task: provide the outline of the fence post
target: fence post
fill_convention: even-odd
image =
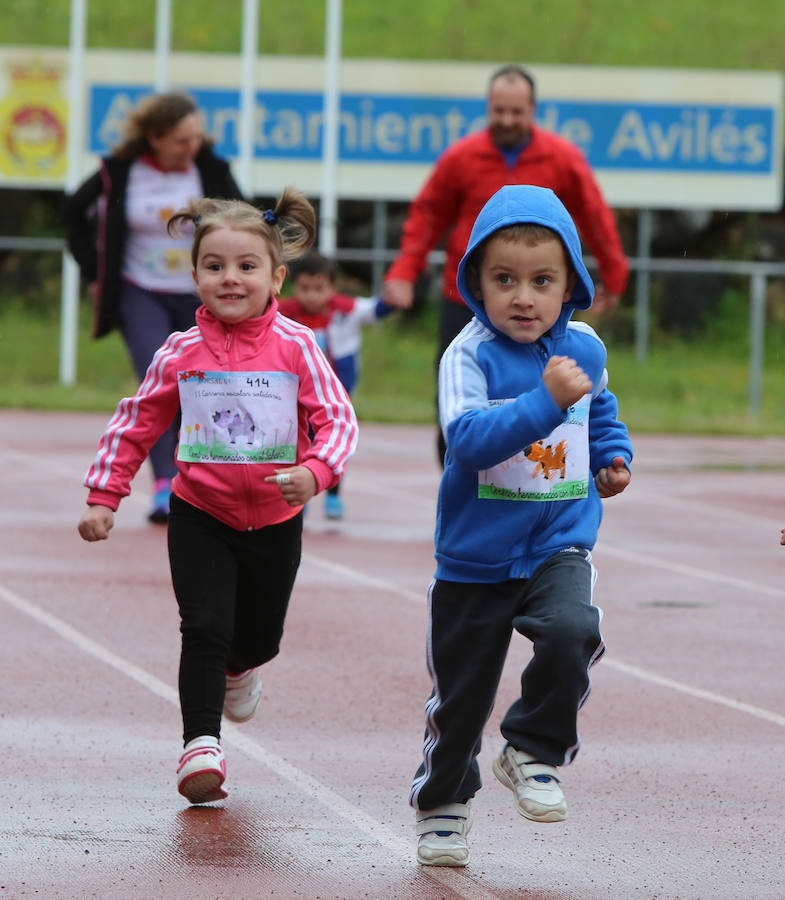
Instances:
[[[80,275],[78,266],[67,250],[63,250],[62,254],[61,309],[61,322],[59,356],[59,380],[62,385],[70,387],[74,386],[76,382],[77,360],[78,312],[78,302],[80,282]]]
[[[749,405],[750,413],[754,416],[760,415],[761,410],[763,361],[764,351],[765,315],[767,279],[765,274],[761,272],[754,272],[751,276],[750,305],[750,345],[749,368]]]
[[[340,159],[340,126],[342,30],[342,0],[327,0],[326,6],[325,49],[325,86],[323,95],[322,183],[319,211],[319,250],[323,254],[334,259],[337,247],[338,191],[338,166]]]
[[[383,287],[383,278],[386,266],[384,256],[386,248],[387,232],[387,203],[383,200],[374,200],[373,205],[373,246],[374,254],[372,266],[372,288],[374,295],[381,295]]]
[[[87,0],[71,0],[68,93],[67,162],[65,193],[71,193],[78,186],[80,174],[84,127],[85,92],[84,77],[84,54],[86,43]],[[73,386],[76,381],[79,286],[79,274],[77,265],[64,249],[62,265],[61,302],[61,336],[59,370],[60,383],[66,386]]]
[[[160,93],[167,90],[169,77],[168,66],[168,60],[171,49],[171,0],[156,0],[155,51],[155,91]]]
[[[650,258],[653,229],[653,215],[651,209],[640,209],[638,215],[637,256],[641,264],[636,274],[636,294],[635,339],[636,361],[641,364],[646,362],[648,353],[649,333],[649,317],[650,271],[646,267]]]

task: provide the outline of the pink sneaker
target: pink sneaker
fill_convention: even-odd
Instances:
[[[180,759],[177,771],[177,782],[178,790],[191,804],[198,804],[217,801],[228,797],[227,793],[222,787],[226,774],[225,758],[216,738],[212,736],[202,736],[189,741]]]

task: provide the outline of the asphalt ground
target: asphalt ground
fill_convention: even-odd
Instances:
[[[81,482],[108,416],[0,411],[0,601],[3,702],[0,706],[0,898],[449,898],[605,898],[784,898],[783,825],[785,818],[785,548],[778,545],[785,518],[785,441],[633,435],[636,453],[630,489],[605,503],[605,519],[594,555],[607,656],[593,669],[593,693],[580,715],[581,753],[562,775],[570,811],[566,823],[537,825],[516,815],[510,794],[490,773],[502,740],[497,729],[531,651],[525,639],[515,636],[480,758],[485,784],[476,799],[470,865],[464,870],[422,868],[416,864],[413,814],[406,804],[410,780],[420,758],[424,702],[430,689],[424,661],[425,597],[433,571],[432,533],[438,473],[430,428],[362,425],[360,444],[343,486],[347,517],[338,524],[324,519],[321,497],[309,504],[301,565],[280,656],[264,668],[264,699],[253,721],[224,728],[229,797],[217,805],[190,808],[174,787],[181,731],[176,686],[180,634],[166,558],[165,528],[146,523],[152,477],[141,470],[109,541],[88,546],[75,532],[86,494]]]

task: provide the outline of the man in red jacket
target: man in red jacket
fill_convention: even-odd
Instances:
[[[426,267],[428,255],[448,231],[443,283],[444,302],[441,309],[439,360],[447,346],[473,316],[458,294],[456,283],[457,266],[465,250],[473,223],[485,203],[498,189],[509,184],[531,184],[552,189],[570,212],[582,236],[597,261],[602,285],[598,286],[592,308],[596,313],[615,307],[626,286],[629,270],[613,214],[607,205],[583,153],[568,141],[535,125],[535,84],[530,74],[518,66],[504,66],[491,77],[488,94],[488,125],[483,131],[467,135],[448,148],[437,161],[432,172],[411,205],[403,229],[399,254],[385,276],[384,298],[391,306],[411,306],[415,279]],[[440,434],[440,454],[443,459],[444,447]]]

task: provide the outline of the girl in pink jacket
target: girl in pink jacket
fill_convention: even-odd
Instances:
[[[172,334],[157,352],[136,395],[122,400],[109,424],[85,480],[88,507],[77,526],[84,540],[107,539],[120,499],[130,493],[130,483],[157,438],[181,410],[181,424],[168,534],[171,575],[181,617],[182,643],[179,680],[185,746],[177,772],[178,791],[193,804],[226,798],[224,756],[219,744],[221,714],[236,722],[252,717],[262,696],[259,667],[277,654],[288,602],[300,561],[303,507],[315,494],[337,484],[356,445],[358,425],[348,396],[308,329],[280,315],[276,298],[285,277],[285,262],[298,256],[312,244],[315,232],[314,210],[301,193],[287,188],[273,210],[261,211],[241,201],[198,200],[172,216],[170,230],[193,223],[192,271],[201,302],[195,328]]]

